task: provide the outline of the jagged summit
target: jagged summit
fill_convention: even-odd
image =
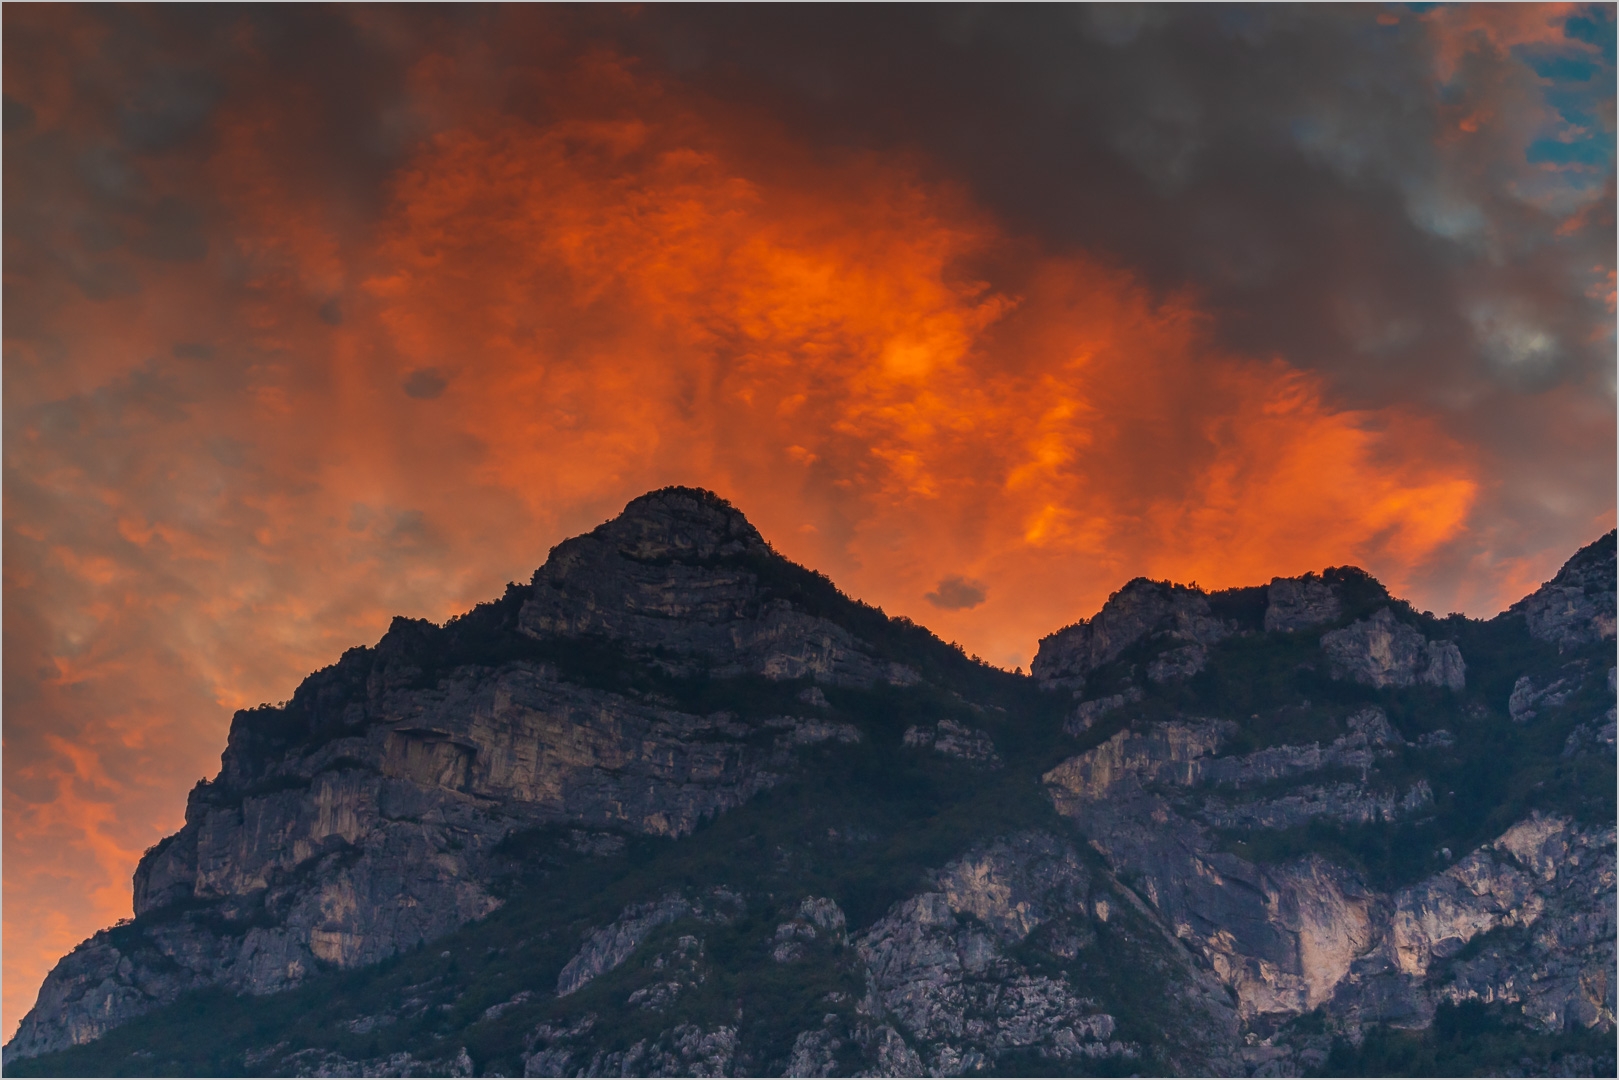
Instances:
[[[1206,592],[1195,587],[1137,577],[1112,595],[1097,614],[1042,638],[1030,672],[1044,683],[1078,685],[1088,673],[1115,660],[1137,644],[1150,639],[1181,643],[1178,659],[1169,662],[1174,674],[1188,674],[1200,669],[1205,648],[1230,634],[1244,631],[1291,632],[1334,623],[1347,614],[1363,614],[1372,607],[1391,602],[1386,589],[1369,574],[1356,567],[1337,567],[1295,578],[1275,578],[1269,585]]]
[[[779,680],[803,677],[856,684],[916,681],[915,673],[879,659],[871,646],[830,614],[848,615],[857,605],[807,604],[806,589],[827,583],[775,553],[740,512],[716,494],[701,489],[670,487],[633,500],[620,515],[591,532],[558,545],[537,573],[516,621],[519,632],[533,639],[592,636],[623,642],[639,650],[662,650],[665,663],[699,662],[721,675],[756,674]]]

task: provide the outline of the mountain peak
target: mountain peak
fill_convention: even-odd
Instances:
[[[646,494],[629,502],[621,513],[592,532],[590,536],[612,543],[622,555],[642,562],[665,559],[702,560],[748,552],[765,553],[770,549],[756,528],[728,501],[710,490],[672,485]]]

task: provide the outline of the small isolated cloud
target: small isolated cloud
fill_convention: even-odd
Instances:
[[[411,371],[402,386],[406,395],[414,399],[423,400],[435,399],[441,396],[447,386],[448,378],[436,368],[424,368]]]
[[[941,609],[950,610],[970,609],[982,603],[986,597],[986,591],[983,583],[958,576],[948,576],[940,581],[935,591],[925,594],[925,599]]]

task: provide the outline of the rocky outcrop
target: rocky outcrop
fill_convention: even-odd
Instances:
[[[1163,683],[1187,678],[1203,670],[1208,660],[1208,649],[1201,645],[1193,644],[1170,650],[1155,657],[1147,664],[1147,677],[1154,682]]]
[[[1307,1011],[1324,1001],[1367,942],[1375,899],[1352,875],[1315,856],[1284,866],[1262,867],[1218,849],[1206,826],[1231,817],[1228,790],[1336,768],[1365,768],[1399,741],[1380,711],[1366,710],[1333,744],[1271,748],[1233,757],[1214,757],[1232,727],[1218,722],[1161,723],[1144,732],[1124,732],[1045,775],[1059,812],[1084,822],[1093,842],[1118,872],[1140,882],[1138,889],[1178,939],[1187,943],[1233,991],[1246,1018]],[[1324,797],[1313,802],[1294,794],[1295,806],[1273,799],[1247,807],[1253,817],[1281,816],[1293,824],[1310,816],[1351,817],[1359,811],[1354,799]]]
[[[1142,700],[1144,695],[1139,688],[1131,687],[1124,692],[1081,702],[1065,722],[1063,730],[1067,735],[1078,736],[1088,730],[1103,716],[1126,705]]]
[[[1198,814],[1199,820],[1214,828],[1237,830],[1282,830],[1304,825],[1315,819],[1361,824],[1390,821],[1409,816],[1431,804],[1434,798],[1431,787],[1424,778],[1402,792],[1395,790],[1368,790],[1364,785],[1353,782],[1302,785],[1279,797],[1247,800],[1209,797]]]
[[[1073,683],[1098,667],[1119,657],[1127,649],[1145,639],[1161,636],[1176,642],[1207,646],[1229,635],[1231,627],[1213,615],[1207,596],[1194,588],[1137,578],[1112,595],[1097,615],[1042,639],[1030,673],[1047,684]],[[1191,661],[1184,659],[1173,663],[1181,668]]]
[[[1514,722],[1525,723],[1539,715],[1537,710],[1560,707],[1579,687],[1579,676],[1560,678],[1537,690],[1531,676],[1525,675],[1517,679],[1508,700],[1508,712]]]
[[[569,1040],[589,1032],[589,1024],[578,1029],[554,1034],[543,1047],[525,1055],[525,1077],[557,1077],[573,1075],[600,1077],[720,1077],[733,1075],[739,1036],[734,1026],[720,1025],[708,1030],[696,1024],[679,1024],[654,1039],[642,1039],[623,1050],[589,1052],[572,1046]]]
[[[795,1034],[785,1069],[791,1075],[848,1075],[850,1063],[863,1063],[862,1075],[956,1075],[978,1071],[1013,1053],[1030,1053],[1056,1063],[1135,1058],[1140,1048],[1115,1036],[1115,1020],[1061,977],[1032,973],[1011,951],[1030,945],[1070,961],[1095,942],[1092,919],[1107,918],[1107,903],[1093,893],[1091,876],[1073,845],[1047,833],[1029,831],[977,848],[932,874],[932,887],[899,903],[852,942],[846,936],[847,916],[833,900],[806,896],[772,935],[775,962],[789,964],[803,960],[802,942],[823,941],[863,967],[867,992],[853,1019],[844,1011],[828,1011],[819,1025]],[[735,1028],[727,1038],[688,1024],[621,1048],[592,1040],[595,1018],[589,1014],[565,1024],[543,1023],[531,1034],[524,1075],[705,1075],[746,1066],[736,1060]],[[691,903],[674,896],[628,909],[613,925],[587,935],[591,970],[621,965],[644,943],[649,927],[702,914]],[[664,985],[659,981],[631,992],[628,1001],[646,1009]],[[661,981],[676,965],[662,954],[650,965]],[[676,951],[700,957],[701,943],[687,936]]]
[[[1115,787],[1127,784],[1137,788],[1155,785],[1243,787],[1335,768],[1366,769],[1382,753],[1403,741],[1380,708],[1369,707],[1345,718],[1346,733],[1325,745],[1318,743],[1267,748],[1244,755],[1215,756],[1236,728],[1232,722],[1190,718],[1153,725],[1142,731],[1124,730],[1094,749],[1066,761],[1044,776],[1059,810],[1070,811],[1082,803],[1106,798]]]
[[[1613,638],[1615,634],[1616,576],[1616,532],[1610,533],[1576,553],[1550,582],[1511,607],[1506,614],[1523,614],[1532,637],[1567,647]]]
[[[832,1031],[821,1029],[800,1032],[796,1037],[786,1072],[787,1077],[827,1077],[838,1075],[838,1053],[846,1043]]]
[[[1321,643],[1335,677],[1348,678],[1380,688],[1427,684],[1461,691],[1465,685],[1465,663],[1459,650],[1453,642],[1430,642],[1415,629],[1399,621],[1386,606],[1368,618],[1322,636]]]
[[[518,664],[492,679],[469,676],[385,705],[399,720],[286,763],[267,783],[283,789],[235,799],[207,784],[194,793],[186,829],[144,859],[136,882],[135,911],[157,922],[95,937],[58,964],[8,1053],[32,1054],[83,1042],[187,990],[219,982],[237,991],[267,993],[293,986],[323,966],[359,967],[436,938],[496,907],[488,886],[499,841],[519,830],[558,821],[676,836],[776,782],[800,746],[859,737],[848,726],[775,717],[760,726],[770,739],[760,745],[756,728],[721,714],[700,718],[557,682],[549,671]],[[220,932],[222,926],[253,923],[238,933]]]
[[[840,945],[846,941],[846,916],[834,900],[823,897],[808,897],[802,903],[796,918],[777,926],[775,934],[776,944],[772,951],[772,959],[779,963],[788,963],[805,955],[804,942],[824,938]]]
[[[1610,759],[1615,753],[1619,711],[1611,706],[1604,715],[1591,722],[1578,724],[1567,738],[1561,756],[1566,759],[1582,757],[1589,754],[1601,754]]]
[[[1031,1050],[1056,1061],[1135,1056],[1137,1049],[1113,1038],[1115,1020],[1075,992],[1064,980],[1032,974],[1005,954],[1006,947],[1020,944],[1038,928],[1057,920],[1080,931],[1057,934],[1064,940],[1082,940],[1089,880],[1075,853],[1054,838],[1033,833],[972,853],[938,874],[937,889],[904,901],[857,940],[856,946],[867,967],[868,992],[864,1011],[880,1019],[890,1018],[928,1049],[923,1065],[936,1075],[957,1075],[981,1069],[1011,1050]]]
[[[1315,573],[1299,578],[1275,578],[1267,588],[1267,604],[1262,627],[1268,632],[1291,632],[1335,621],[1342,613],[1341,589]]]
[[[913,725],[907,728],[902,737],[905,747],[931,748],[934,752],[984,767],[998,767],[1001,762],[992,740],[987,733],[945,718],[934,725]]]
[[[718,905],[712,915],[700,901],[696,904],[677,894],[652,903],[631,906],[610,926],[590,931],[580,950],[563,968],[557,979],[556,996],[563,997],[570,995],[601,975],[619,966],[633,954],[655,929],[683,918],[727,918],[729,913],[744,907],[740,898],[728,890],[709,897],[710,906]]]
[[[276,1075],[299,1077],[438,1077],[459,1078],[477,1075],[467,1049],[463,1047],[444,1057],[423,1059],[407,1051],[373,1059],[351,1059],[335,1052],[308,1049],[279,1056],[271,1053],[246,1062],[250,1069],[260,1070],[273,1063]]]

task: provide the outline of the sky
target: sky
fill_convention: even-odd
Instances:
[[[552,546],[665,484],[703,485],[733,501],[783,554],[1000,666],[1026,668],[1041,636],[1086,616],[1138,574],[1220,589],[1342,564],[1361,565],[1420,608],[1489,618],[1615,524],[1614,5],[1220,6],[103,7],[11,4],[3,10],[3,1029],[8,1038],[57,957],[130,911],[130,876],[143,850],[181,825],[186,790],[215,773],[233,710],[287,699],[304,675],[381,636],[394,614],[442,620],[529,578]]]

